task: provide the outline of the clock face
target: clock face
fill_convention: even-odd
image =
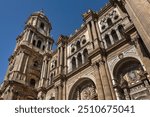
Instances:
[[[131,71],[127,73],[129,74],[128,75],[131,80],[136,80],[136,75],[135,71]]]

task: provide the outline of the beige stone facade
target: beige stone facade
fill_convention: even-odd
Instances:
[[[4,81],[1,85],[0,90],[0,98],[6,100],[26,100],[30,99],[37,100],[107,100],[135,100],[150,99],[150,46],[150,19],[150,12],[147,11],[150,9],[150,4],[148,0],[110,0],[110,2],[99,11],[97,12],[90,10],[83,14],[83,19],[84,21],[80,28],[76,30],[74,34],[69,36],[60,35],[57,42],[57,49],[53,51],[52,46],[54,42],[50,35],[51,28],[51,24],[48,19],[42,11],[34,13],[29,17],[25,25],[24,31],[17,37],[17,43],[14,52],[10,58],[7,72]]]

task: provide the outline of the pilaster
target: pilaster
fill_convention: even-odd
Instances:
[[[96,86],[98,94],[98,99],[100,100],[104,100],[105,98],[104,91],[101,78],[99,71],[99,63],[96,62],[92,65],[94,69],[94,72],[96,80]]]

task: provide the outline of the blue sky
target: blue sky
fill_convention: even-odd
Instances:
[[[89,8],[95,11],[99,11],[108,1],[109,0],[0,0],[0,38],[1,42],[0,49],[0,83],[2,82],[6,73],[7,68],[8,64],[8,59],[12,53],[14,49],[16,42],[16,38],[23,30],[25,21],[26,21],[30,14],[34,12],[39,10],[44,9],[45,14],[47,15],[52,25],[52,29],[51,34],[55,41],[55,43],[57,39],[60,34],[69,35],[73,33],[74,33],[75,29],[79,28],[83,21],[82,20],[82,14],[86,12]]]

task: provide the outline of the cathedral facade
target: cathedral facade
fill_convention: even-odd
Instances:
[[[57,41],[57,48],[53,52],[52,47],[54,41],[50,34],[52,28],[51,24],[45,14],[41,11],[35,12],[27,19],[24,30],[17,38],[16,46],[12,55],[9,59],[9,65],[4,81],[1,85],[0,90],[0,99],[9,100],[137,100],[150,99],[150,27],[150,14],[147,9],[150,9],[150,4],[149,0],[110,0],[110,2],[99,11],[97,12],[90,10],[83,14],[83,23],[79,29],[75,30],[75,33],[69,36],[60,35]]]

